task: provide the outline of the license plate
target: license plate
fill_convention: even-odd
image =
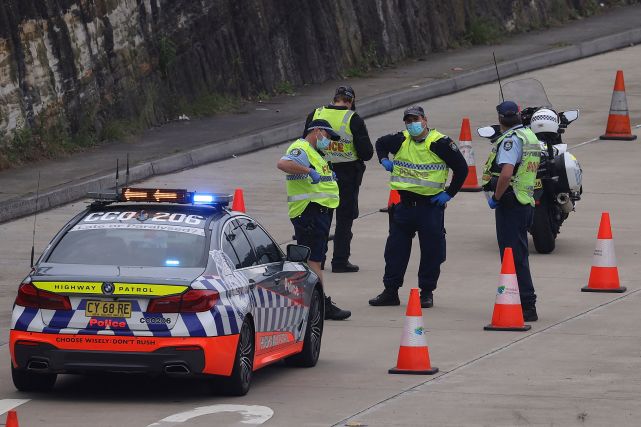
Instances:
[[[110,317],[131,318],[132,306],[131,302],[97,301],[87,301],[85,312],[85,317]]]

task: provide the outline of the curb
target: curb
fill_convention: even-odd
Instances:
[[[271,128],[257,133],[225,141],[220,141],[188,151],[140,164],[130,169],[130,182],[141,181],[157,175],[167,174],[230,158],[234,155],[244,154],[283,143],[296,138],[300,135],[300,123],[296,122]],[[641,27],[569,46],[500,63],[498,67],[502,78],[603,53],[641,43]],[[449,94],[480,85],[496,81],[496,71],[491,65],[450,78],[430,83],[418,88],[409,88],[371,98],[359,104],[359,114],[365,118],[373,116],[423,100]],[[41,193],[38,199],[33,195],[0,203],[0,223],[31,214],[35,212],[50,209],[85,197],[88,192],[105,190],[113,187],[114,178],[112,173],[96,177],[87,178]]]

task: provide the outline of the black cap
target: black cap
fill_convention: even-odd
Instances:
[[[406,109],[403,114],[403,120],[405,120],[407,116],[411,115],[416,116],[420,116],[425,117],[425,113],[423,108],[421,106],[415,105],[417,106],[412,106]]]
[[[328,121],[321,119],[317,119],[312,121],[311,121],[307,128],[308,132],[314,129],[321,129],[326,130],[328,134],[330,139],[335,141],[340,140],[340,136],[335,132]]]
[[[498,114],[505,117],[509,116],[513,116],[519,113],[519,109],[517,104],[515,102],[511,101],[504,101],[496,107]]]
[[[336,89],[335,96],[342,95],[350,98],[353,99],[355,98],[355,92],[351,86],[340,86]]]

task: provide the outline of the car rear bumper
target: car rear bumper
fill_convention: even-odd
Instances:
[[[238,341],[238,335],[211,337],[161,337],[110,336],[104,335],[70,335],[27,332],[12,330],[10,334],[10,350],[14,367],[45,373],[127,372],[132,373],[166,374],[179,376],[204,374],[223,375],[227,376],[231,374]]]

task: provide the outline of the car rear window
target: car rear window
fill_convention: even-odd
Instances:
[[[207,222],[204,216],[191,213],[169,212],[151,210],[128,210],[124,209],[89,213],[65,234],[48,256],[47,261],[51,263],[130,266],[187,268],[204,267],[207,261],[206,252],[209,245],[206,239],[205,226]]]

